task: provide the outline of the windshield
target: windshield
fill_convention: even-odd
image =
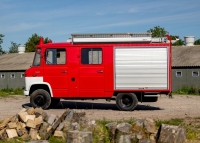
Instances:
[[[35,55],[33,63],[33,66],[40,66],[41,62],[41,57],[40,59],[41,55],[41,49],[37,49]]]

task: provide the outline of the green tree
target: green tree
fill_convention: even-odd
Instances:
[[[195,45],[200,45],[200,39],[199,39],[195,41],[194,44]]]
[[[167,31],[163,28],[159,26],[155,26],[155,27],[148,30],[147,32],[151,32],[152,33],[152,37],[165,37],[165,36],[167,33]],[[172,39],[173,40],[177,39],[176,38],[179,39],[177,42],[176,42],[173,44],[171,45],[176,46],[180,46],[184,45],[184,41],[181,39],[178,38],[180,37],[178,36],[176,36],[170,35]]]
[[[9,51],[7,52],[12,53],[17,53],[18,52],[18,48],[20,44],[18,44],[14,42],[11,41],[11,46],[9,47]]]
[[[36,34],[32,34],[32,35],[25,44],[26,48],[26,52],[35,52],[35,49],[36,45],[40,44],[39,43],[40,37],[43,37],[41,36],[40,36],[35,33]],[[44,40],[44,43],[48,43],[49,39],[50,40],[47,36]]]
[[[0,51],[2,54],[7,53],[2,49],[1,44],[3,43],[3,39],[4,35],[2,34],[0,34]]]
[[[159,26],[155,26],[155,27],[148,30],[147,32],[151,32],[152,33],[152,37],[165,37],[165,36],[167,32],[164,28],[162,28]]]

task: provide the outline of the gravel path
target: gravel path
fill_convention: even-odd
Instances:
[[[86,116],[90,119],[106,119],[115,120],[135,118],[146,118],[148,117],[156,119],[168,119],[175,118],[200,117],[200,96],[175,95],[173,95],[173,98],[169,98],[163,94],[157,102],[151,102],[139,103],[135,110],[131,112],[123,111],[119,111],[115,104],[115,101],[108,102],[105,100],[83,100],[85,101],[79,100],[61,100],[60,104],[53,109],[46,110],[48,114],[53,114],[58,115],[64,112],[64,109],[68,108],[73,109],[83,110],[86,112]],[[0,98],[0,121],[7,117],[11,117],[17,113],[21,110],[23,105],[30,106],[29,101],[29,97],[21,96],[13,96],[5,98]]]

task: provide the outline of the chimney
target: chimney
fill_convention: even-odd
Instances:
[[[18,53],[21,54],[25,52],[25,46],[24,45],[20,45],[18,48]]]
[[[194,42],[195,36],[186,36],[184,37],[185,45],[186,46],[194,46]]]

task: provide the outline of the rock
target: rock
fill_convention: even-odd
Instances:
[[[149,118],[145,118],[147,119],[140,119],[136,121],[135,125],[143,128],[149,133],[156,133],[157,129],[156,131],[156,125],[154,120]]]
[[[36,126],[42,124],[43,123],[43,119],[42,116],[40,116],[36,118],[35,119]]]
[[[14,115],[11,119],[11,123],[12,122],[18,123],[19,122],[18,117],[18,115]]]
[[[74,111],[72,109],[66,117],[65,120],[71,122],[71,121],[73,117]]]
[[[32,141],[26,143],[50,143],[46,140],[40,140],[36,141]]]
[[[42,115],[44,111],[43,110],[42,108],[35,108],[35,112],[34,110],[36,116],[38,116]]]
[[[154,135],[157,131],[156,128],[156,124],[154,120],[149,118],[145,118],[147,119],[141,119],[137,120],[135,124],[136,126],[144,128],[148,133],[153,133]]]
[[[74,130],[80,130],[80,127],[78,123],[76,122],[75,122],[71,124],[71,129]]]
[[[79,123],[81,127],[86,128],[88,128],[90,123],[88,122],[90,122],[88,118],[84,116],[82,116],[78,119],[80,120],[75,120],[79,122],[77,123]]]
[[[145,118],[144,124],[144,128],[145,128],[147,132],[152,133],[156,133],[157,131],[155,121],[153,119],[147,118],[146,120]]]
[[[64,123],[60,123],[56,130],[59,131],[61,131],[64,127]]]
[[[172,125],[162,124],[160,127],[156,136],[156,142],[159,143],[184,143],[186,140],[186,129],[182,127]]]
[[[67,133],[67,143],[92,143],[92,132],[86,132],[74,131],[70,131],[68,132]]]
[[[30,119],[28,119],[26,123],[26,126],[30,128],[36,128],[36,124],[35,121],[34,121]]]
[[[144,139],[140,140],[139,139],[139,143],[155,143],[155,141],[153,141],[147,138]]]
[[[119,143],[132,143],[131,138],[131,136],[129,135],[122,135],[118,138],[120,139],[116,142]]]
[[[105,125],[108,130],[110,135],[109,138],[111,142],[114,142],[115,138],[115,133],[117,125],[117,122],[113,122],[109,123]]]
[[[70,130],[71,126],[70,122],[66,121],[63,122],[64,125],[63,132],[65,132],[65,133]]]
[[[137,134],[136,136],[138,140],[140,140],[144,137],[140,134]]]
[[[17,124],[12,122],[9,122],[11,123],[7,123],[9,124],[7,125],[9,129],[12,129],[17,128]]]
[[[37,130],[36,129],[32,129],[31,127],[29,134],[32,140],[37,140]]]
[[[122,124],[118,124],[117,127],[116,127],[118,132],[125,133],[129,133],[130,129],[132,126],[131,124],[125,123],[120,123]]]
[[[24,140],[30,140],[32,138],[27,134],[25,134],[20,137]]]
[[[2,140],[8,137],[6,131],[6,129],[2,129],[1,131],[0,129],[0,139],[2,139]]]
[[[139,126],[138,126],[135,124],[133,124],[131,129],[130,132],[131,134],[132,132],[133,136],[134,134],[137,139],[143,139],[148,137],[148,135],[146,131],[143,127]]]
[[[11,119],[10,118],[6,118],[3,122],[3,123],[0,124],[0,130],[4,128],[10,121]]]
[[[64,134],[63,131],[55,131],[54,134],[55,137],[60,137],[64,138]]]
[[[35,115],[26,115],[26,117],[25,121],[26,123],[29,119],[34,121],[35,119]]]
[[[138,126],[144,128],[144,119],[139,119],[135,122],[136,126]]]
[[[9,138],[19,137],[18,136],[18,135],[15,129],[6,129],[6,132]]]
[[[27,111],[28,114],[30,115],[34,115],[35,114],[35,110],[32,106],[32,108],[29,108]]]
[[[150,134],[149,139],[155,141],[156,137],[156,134]]]
[[[21,112],[18,114],[22,122],[26,122],[27,120],[26,119],[26,115],[28,115],[28,113],[26,112]]]
[[[53,124],[56,118],[56,116],[52,114],[49,116],[47,123],[48,122],[51,126]]]

